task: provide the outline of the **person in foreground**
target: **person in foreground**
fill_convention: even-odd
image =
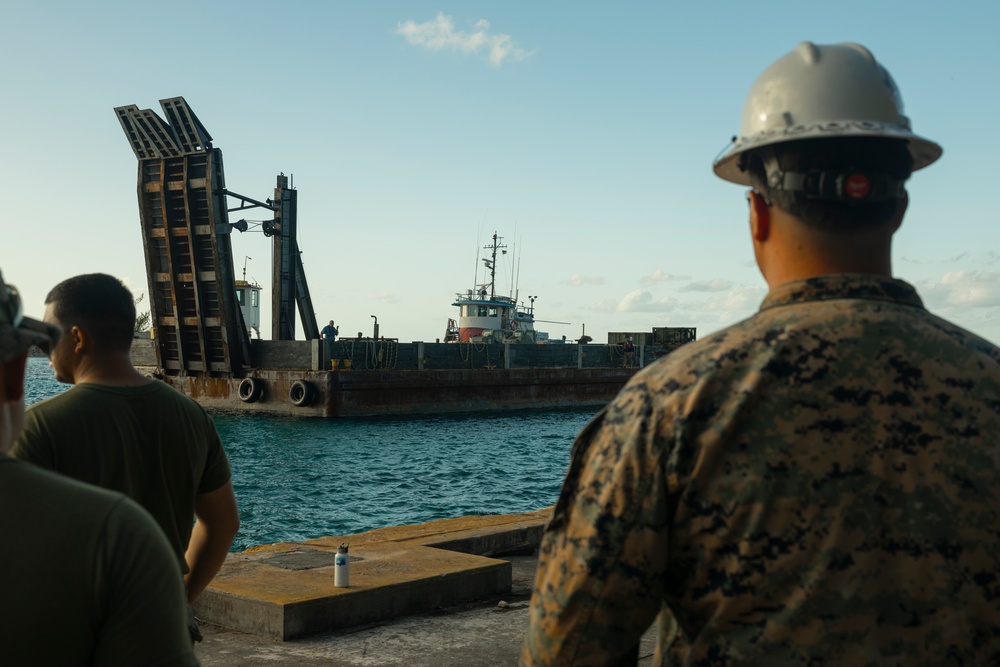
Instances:
[[[24,386],[27,352],[32,344],[48,350],[59,337],[59,329],[22,316],[20,298],[15,288],[7,286],[0,274],[0,541],[0,654],[4,665],[46,666],[85,665],[116,667],[123,665],[197,666],[187,629],[184,593],[178,565],[162,532],[146,512],[122,494],[95,488],[11,458],[7,453],[20,430],[24,417]]]
[[[14,456],[85,482],[125,493],[149,511],[166,535],[184,571],[189,600],[193,602],[220,569],[240,525],[227,457],[212,420],[196,402],[157,380],[138,373],[130,359],[136,309],[130,292],[117,278],[104,274],[87,274],[65,280],[50,291],[46,299],[45,322],[60,326],[65,333],[49,357],[57,380],[75,385],[72,389],[33,405],[27,412],[24,429],[13,450]]]
[[[757,315],[683,348],[640,372],[579,435],[556,509],[543,539],[522,663],[528,665],[609,665],[635,661],[639,638],[658,615],[657,665],[980,665],[1000,663],[1000,348],[926,311],[914,287],[891,276],[890,244],[907,208],[906,178],[939,158],[941,147],[912,133],[892,78],[863,46],[801,44],[762,73],[746,100],[740,138],[713,164],[717,176],[749,187],[749,227],[755,258],[770,289]]]

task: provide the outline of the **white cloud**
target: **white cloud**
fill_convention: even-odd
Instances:
[[[722,280],[705,281],[703,289],[694,291],[715,292],[702,299],[686,300],[669,297],[655,298],[650,291],[640,288],[633,290],[616,303],[612,300],[603,300],[589,307],[588,310],[601,313],[669,313],[674,316],[690,319],[710,320],[725,324],[734,322],[749,316],[757,311],[766,293],[764,286],[744,286],[732,287],[728,281]]]
[[[446,49],[461,53],[477,53],[485,50],[490,63],[495,66],[500,66],[508,58],[517,61],[523,60],[530,54],[515,44],[509,34],[489,34],[489,21],[481,19],[475,23],[473,32],[467,33],[461,30],[456,30],[452,17],[438,13],[435,19],[420,24],[410,20],[397,25],[396,33],[402,35],[410,44],[423,47],[431,51],[438,51]]]
[[[648,286],[663,282],[682,280],[690,280],[689,276],[669,274],[658,268],[650,274],[640,279],[640,284]]]
[[[959,262],[966,266],[993,265],[1000,261],[1000,253],[994,250],[980,252],[964,251],[952,256],[944,257],[919,258],[907,256],[903,256],[899,258],[900,262],[917,265],[953,264]]]
[[[365,298],[370,301],[386,304],[394,304],[400,302],[397,296],[391,293],[385,292],[367,294]]]
[[[614,313],[618,312],[618,303],[612,300],[603,300],[589,308],[593,311],[604,313]]]
[[[680,310],[684,311],[689,310],[694,314],[699,314],[707,320],[711,319],[722,325],[727,325],[746,318],[756,313],[767,291],[764,286],[740,286],[713,295],[703,301],[686,303]]]
[[[654,301],[652,295],[646,290],[637,289],[626,295],[618,304],[617,309],[620,312],[668,312],[674,310],[677,306],[677,302],[669,297]]]
[[[1000,272],[976,271],[958,271],[944,274],[938,282],[926,282],[921,284],[920,293],[930,307],[986,308],[1000,306]]]
[[[696,281],[683,286],[677,290],[681,292],[720,292],[730,289],[733,285],[731,281],[723,279],[716,279],[708,281]]]
[[[564,283],[574,287],[578,287],[586,285],[602,285],[604,281],[603,277],[595,276],[586,276],[579,274],[574,274]]]

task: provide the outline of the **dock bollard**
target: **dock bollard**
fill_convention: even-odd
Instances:
[[[335,587],[349,587],[350,560],[347,543],[343,543],[338,548],[335,560],[334,583]]]

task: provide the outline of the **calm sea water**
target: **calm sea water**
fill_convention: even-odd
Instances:
[[[459,516],[522,512],[539,509],[554,504],[567,466],[572,440],[595,411],[568,411],[523,412],[501,415],[481,413],[450,417],[332,420],[272,417],[222,412],[212,413],[232,465],[234,485],[243,523],[233,548],[236,552],[255,545],[361,532],[377,528]],[[55,381],[45,358],[30,358],[26,383],[26,401],[29,405],[69,388]]]

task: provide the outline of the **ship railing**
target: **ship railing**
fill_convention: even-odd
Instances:
[[[520,332],[520,337],[499,331],[492,331],[489,343],[481,337],[465,342],[421,342],[401,343],[397,340],[349,339],[314,341],[255,341],[257,367],[265,368],[286,367],[309,368],[316,370],[422,371],[427,370],[441,371],[482,368],[487,369],[543,369],[566,368],[596,369],[603,368],[640,368],[671,351],[675,346],[636,345],[634,353],[626,356],[620,345],[608,344],[554,343],[536,345],[535,332]],[[293,361],[291,353],[298,345],[304,346],[299,361]],[[310,344],[315,346],[310,359]]]
[[[490,298],[489,294],[479,294],[477,293],[471,294],[467,293],[456,293],[455,302],[490,302],[501,303],[507,305],[516,305],[515,299],[508,296],[496,295]]]

